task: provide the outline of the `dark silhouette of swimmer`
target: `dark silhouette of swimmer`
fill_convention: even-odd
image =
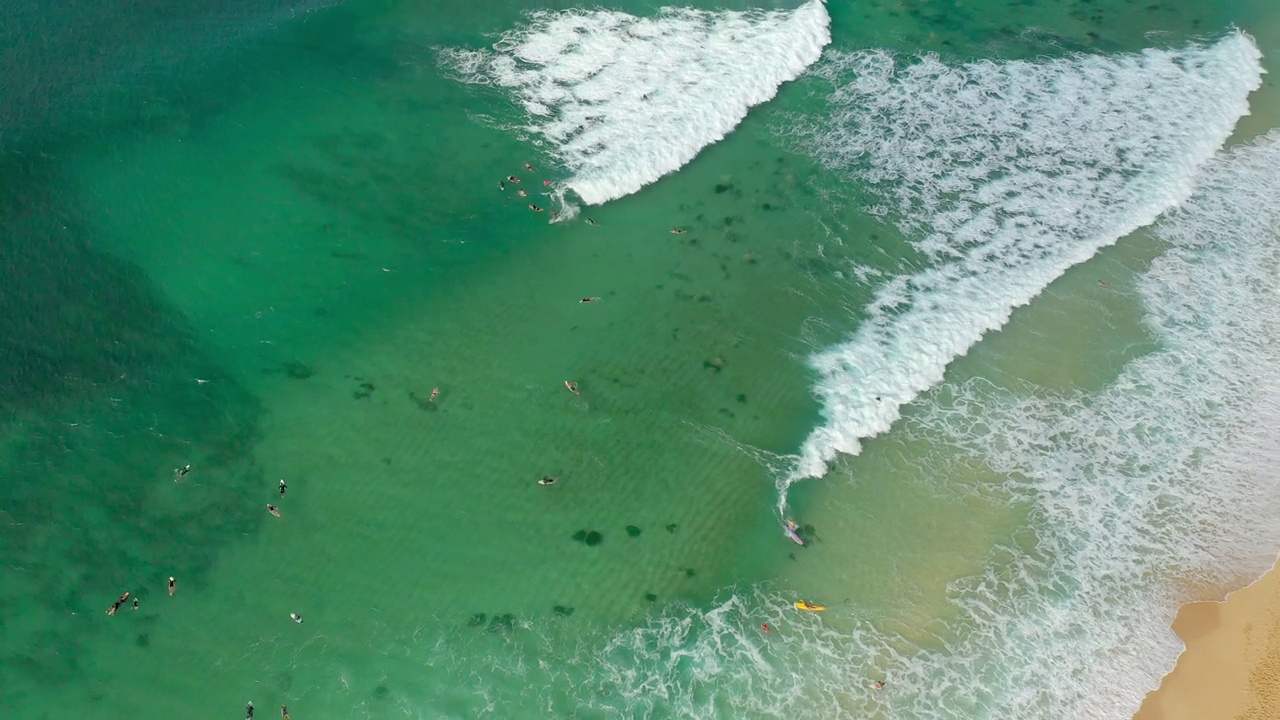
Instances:
[[[252,720],[254,716],[254,707],[252,701],[247,703],[245,710],[245,716],[246,720]]]
[[[281,717],[285,720],[290,720],[290,717],[287,706],[282,704],[281,707]]]
[[[168,593],[171,597],[175,594],[176,590],[176,581],[174,577],[170,576],[168,580]]]
[[[534,204],[529,204],[528,208],[536,212],[541,212],[544,210],[543,209]]]
[[[503,191],[505,191],[506,187],[506,185],[505,181],[500,181],[499,184],[499,189]]]
[[[287,489],[287,485],[285,479],[280,479],[278,488],[280,497],[282,498],[285,496]]]
[[[179,468],[175,469],[175,476],[174,481],[178,482],[188,473],[190,469],[190,465],[189,464]]]
[[[583,304],[591,303],[599,300],[601,298],[594,296],[589,297],[585,297],[580,300],[580,303]]]
[[[281,517],[277,506],[271,504],[267,504],[266,508],[268,512],[277,518]]]
[[[597,225],[597,223],[593,218],[589,217],[588,216],[585,220],[585,221],[588,225],[595,226]]]
[[[132,605],[132,610],[137,610],[139,607],[139,599],[135,597],[133,600]]]
[[[539,485],[548,486],[557,483],[560,479],[559,477],[543,476],[538,482]]]

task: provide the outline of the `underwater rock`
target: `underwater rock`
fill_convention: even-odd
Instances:
[[[637,537],[641,535],[642,531],[638,526],[632,525],[628,525],[625,529],[628,536],[633,538]]]

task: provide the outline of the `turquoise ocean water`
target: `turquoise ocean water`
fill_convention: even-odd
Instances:
[[[1267,568],[1280,546],[1277,504],[1280,308],[1276,292],[1280,206],[1280,96],[1274,88],[1280,17],[1268,2],[773,3],[615,4],[222,1],[204,6],[10,3],[0,13],[0,712],[14,718],[238,717],[249,700],[267,718],[287,703],[293,718],[1128,718],[1181,650],[1167,626],[1180,602],[1214,596]],[[805,548],[782,536],[786,518],[800,523]],[[103,613],[126,590],[140,605]],[[799,598],[825,604],[823,614],[796,611]]]

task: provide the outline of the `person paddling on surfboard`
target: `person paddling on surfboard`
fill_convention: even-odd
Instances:
[[[797,544],[804,546],[805,542],[798,532],[799,527],[795,521],[788,519],[785,525],[784,534],[790,539]]]
[[[576,395],[581,395],[578,386],[578,382],[566,380],[564,384],[565,384],[566,388]]]

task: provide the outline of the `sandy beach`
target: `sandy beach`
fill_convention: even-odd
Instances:
[[[1159,688],[1147,696],[1134,720],[1248,720],[1280,717],[1280,569],[1274,568],[1248,587],[1229,594],[1224,601],[1188,603],[1181,608],[1172,626],[1186,646],[1175,667],[1163,680]]]

